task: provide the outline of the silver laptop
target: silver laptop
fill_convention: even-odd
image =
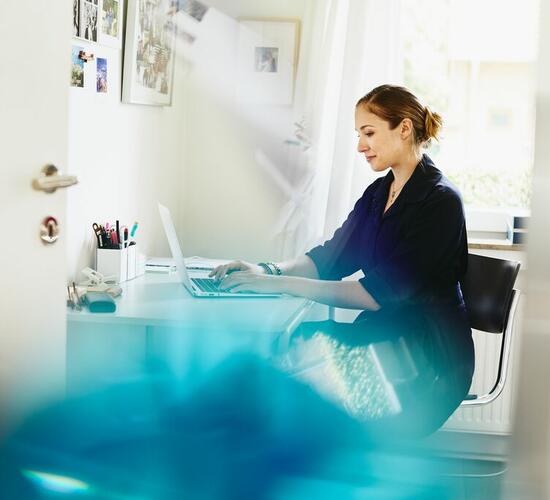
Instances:
[[[182,283],[191,294],[196,297],[269,297],[273,298],[282,296],[279,294],[265,294],[242,292],[231,292],[220,289],[216,280],[209,278],[207,272],[193,272],[191,276],[187,270],[184,258],[171,215],[168,208],[159,203],[159,212],[172,255],[175,262],[178,274]]]

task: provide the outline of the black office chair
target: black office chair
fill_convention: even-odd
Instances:
[[[495,400],[502,392],[506,382],[510,358],[510,352],[514,330],[514,319],[519,299],[520,292],[514,286],[520,267],[520,262],[488,257],[469,253],[467,274],[461,282],[461,286],[469,317],[471,328],[483,332],[501,335],[500,355],[497,376],[495,383],[490,391],[484,395],[469,394],[461,404],[461,408],[488,404]]]

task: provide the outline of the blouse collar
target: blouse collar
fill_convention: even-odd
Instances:
[[[440,170],[436,168],[433,162],[426,153],[424,154],[407,182],[400,193],[398,200],[402,203],[413,203],[423,201],[442,178],[442,174]],[[393,172],[390,170],[373,194],[374,198],[386,201],[390,186],[394,179]]]

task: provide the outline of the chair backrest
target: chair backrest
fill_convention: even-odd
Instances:
[[[469,253],[467,273],[461,281],[461,286],[468,313],[471,328],[491,333],[501,333],[505,329],[513,296],[514,286],[520,266],[519,262],[488,257]]]

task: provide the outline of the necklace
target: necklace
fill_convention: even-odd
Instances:
[[[404,186],[404,184],[399,187],[400,188],[394,189],[390,189],[390,198],[389,205],[393,204],[397,195],[402,189]]]

